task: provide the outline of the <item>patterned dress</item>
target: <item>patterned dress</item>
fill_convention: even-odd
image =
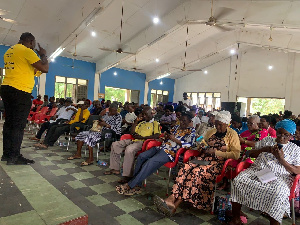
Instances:
[[[77,142],[77,140],[85,142],[88,146],[93,147],[101,140],[102,133],[100,132],[87,131],[83,131],[78,134],[75,139]],[[109,116],[109,115],[108,111],[102,118],[105,122],[111,126],[111,130],[115,131],[116,134],[119,135],[121,134],[121,126],[122,118],[120,114],[117,114],[113,116]],[[103,130],[106,129],[108,128],[103,128]]]
[[[232,202],[237,202],[250,208],[261,211],[266,213],[276,220],[281,223],[284,213],[289,214],[290,210],[289,198],[290,190],[294,177],[287,171],[283,165],[281,165],[272,153],[262,152],[257,158],[250,168],[240,173],[233,181],[232,192]],[[300,148],[296,145],[294,143],[288,142],[288,144],[284,145],[282,149],[284,153],[284,159],[290,164],[296,166],[300,166]],[[277,179],[273,181],[264,184],[259,181],[255,173],[266,168],[268,168],[276,175]],[[271,146],[276,145],[275,138],[267,137],[257,143],[256,147],[261,148],[265,146]]]
[[[209,165],[204,166],[191,163],[186,163],[183,168],[181,168],[176,179],[172,192],[175,197],[176,198],[180,197],[184,200],[189,202],[193,204],[193,206],[199,209],[211,210],[212,206],[213,199],[214,193],[214,187],[217,176],[221,173],[225,160],[224,158],[218,156],[206,154],[202,154],[198,159],[201,160],[210,161]],[[226,146],[224,139],[226,132],[220,136],[216,134],[212,135],[208,140],[207,143],[212,143],[209,147],[219,149],[220,151],[222,146]]]

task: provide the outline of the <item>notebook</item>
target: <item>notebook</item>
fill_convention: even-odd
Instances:
[[[267,183],[277,179],[277,178],[273,172],[268,168],[266,168],[264,169],[257,172],[256,171],[256,175],[261,182],[263,183]]]

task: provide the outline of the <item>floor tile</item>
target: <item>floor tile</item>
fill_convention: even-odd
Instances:
[[[42,225],[46,224],[41,218],[36,211],[32,210],[30,211],[6,217],[1,217],[0,220],[0,224],[3,225],[15,225],[20,224],[20,225],[24,224],[36,225]]]
[[[122,225],[141,225],[144,223],[142,223],[130,215],[128,214],[123,214],[123,215],[116,217],[117,221]]]
[[[66,183],[69,185],[74,189],[85,187],[87,186],[81,182],[82,181],[76,180],[74,181],[70,181]]]
[[[46,166],[55,165],[53,162],[49,161],[42,161],[38,162],[43,166]]]
[[[135,211],[140,210],[146,207],[143,204],[136,200],[132,198],[127,198],[127,199],[116,202],[114,202],[114,204],[127,213],[129,213]]]
[[[77,179],[79,180],[84,179],[93,178],[94,177],[91,173],[87,172],[82,172],[78,173],[75,173],[71,175],[73,176]]]
[[[111,203],[106,199],[100,195],[93,195],[91,196],[86,197],[87,199],[97,206],[101,206],[106,205]]]
[[[69,174],[67,172],[62,169],[57,169],[59,170],[51,170],[52,173],[57,176],[65,175]]]
[[[152,223],[149,224],[151,225],[177,225],[177,223],[176,223],[170,219],[168,218],[164,218],[162,219]],[[189,221],[188,224],[190,224],[190,221],[188,220],[185,222]]]
[[[145,208],[141,210],[136,211],[129,213],[132,216],[139,221],[141,221],[145,224],[149,224],[157,221],[164,218],[164,216],[155,211],[148,207]]]
[[[81,169],[79,168],[73,163],[65,163],[63,164],[57,164],[57,166],[63,169],[72,168]]]
[[[92,186],[105,183],[105,182],[97,178],[93,177],[93,178],[84,179],[80,180],[81,182],[88,186]]]
[[[109,192],[115,188],[111,185],[106,183],[103,184],[96,185],[89,187],[93,190],[99,194],[101,194]]]
[[[125,214],[125,211],[122,210],[112,203],[102,206],[99,207],[99,208],[108,214],[109,214],[114,217],[115,217]]]
[[[103,176],[98,176],[98,178],[106,182],[107,183],[117,182],[118,181],[122,179],[122,178],[121,176],[111,175],[101,175]]]

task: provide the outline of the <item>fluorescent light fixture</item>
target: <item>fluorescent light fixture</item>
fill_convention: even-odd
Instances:
[[[161,85],[164,83],[161,81],[160,84]]]
[[[205,69],[204,74],[208,74],[208,71],[206,70]]]
[[[52,57],[51,62],[55,62],[55,59],[53,58]]]
[[[55,52],[51,54],[49,58],[51,61],[61,54],[64,50],[66,48],[63,48],[59,47]]]
[[[153,23],[156,24],[158,24],[160,20],[158,17],[154,17],[153,19]]]
[[[116,76],[117,74],[116,70],[113,74]]]
[[[236,53],[236,50],[235,49],[231,49],[230,51],[230,55],[231,53],[232,55]]]
[[[168,73],[161,75],[155,79],[161,79],[167,77],[171,75],[171,73]]]
[[[96,33],[97,32],[93,31],[91,32],[91,36],[96,37]]]
[[[272,64],[271,66],[270,64],[268,67],[268,70],[272,70],[273,68]]]
[[[159,58],[157,58],[154,60],[158,63],[160,61]]]

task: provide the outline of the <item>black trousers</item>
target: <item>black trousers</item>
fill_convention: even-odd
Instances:
[[[45,138],[44,143],[45,144],[49,146],[53,146],[54,144],[58,139],[58,138],[66,132],[69,132],[70,130],[70,125],[68,124],[58,124],[51,126],[50,130],[49,128],[47,134]]]
[[[49,121],[42,124],[41,127],[38,132],[36,136],[36,138],[41,139],[42,134],[46,131],[45,130],[49,129],[54,125],[56,125],[60,123],[61,122],[68,121],[65,119],[57,119],[55,122],[51,123]]]
[[[12,158],[17,158],[20,154],[20,150],[27,121],[27,118],[29,114],[32,103],[31,102],[31,94],[17,89],[7,85],[1,85],[1,96],[4,104],[6,117],[5,118],[5,122],[3,128],[3,155]]]

